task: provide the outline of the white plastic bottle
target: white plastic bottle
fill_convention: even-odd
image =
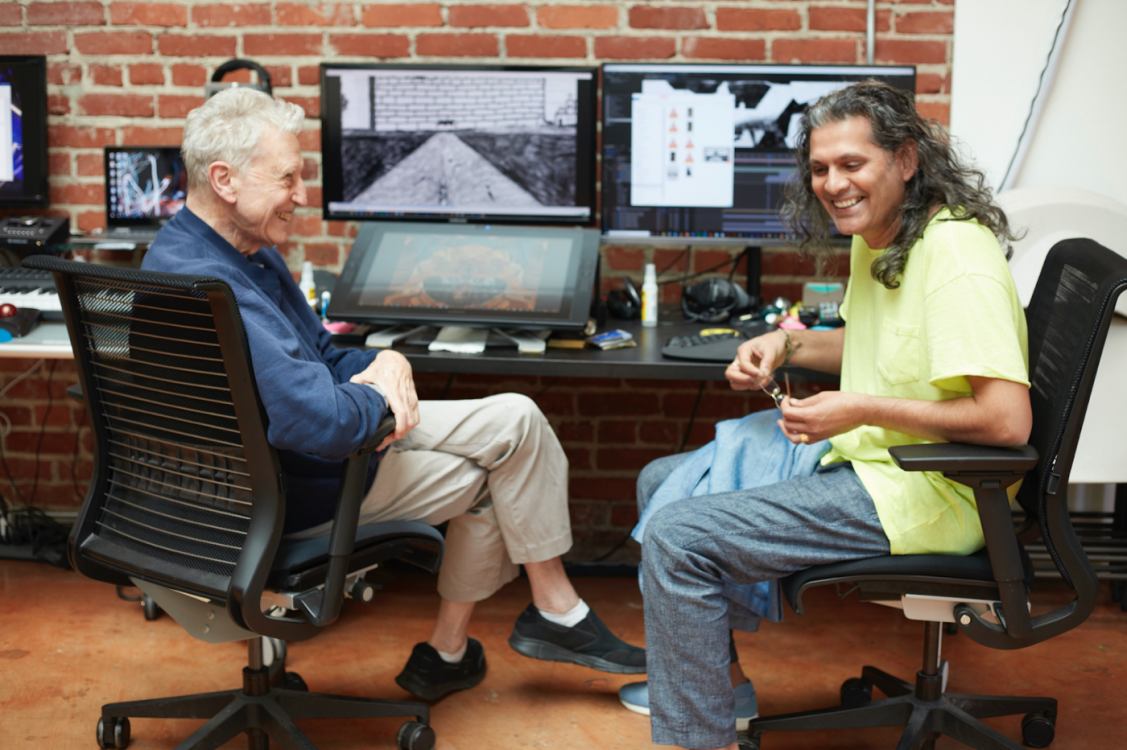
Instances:
[[[301,279],[299,283],[299,288],[312,308],[316,306],[317,301],[316,294],[316,288],[313,276],[313,264],[309,261],[304,261],[302,267]]]
[[[642,303],[641,308],[641,319],[643,327],[656,327],[658,320],[658,286],[656,280],[655,264],[650,263],[645,265],[643,282],[641,294]]]

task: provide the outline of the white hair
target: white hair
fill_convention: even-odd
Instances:
[[[212,163],[219,161],[227,162],[240,171],[244,171],[255,156],[258,145],[267,130],[271,128],[296,135],[301,132],[305,115],[303,110],[297,105],[274,99],[260,91],[243,87],[233,87],[219,92],[188,114],[184,130],[181,151],[188,174],[189,188],[207,185],[209,181],[207,170]]]

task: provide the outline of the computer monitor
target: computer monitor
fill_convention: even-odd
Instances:
[[[603,132],[602,226],[604,234],[618,241],[646,241],[692,238],[694,242],[746,240],[784,242],[788,233],[778,214],[784,186],[796,170],[793,150],[804,109],[822,96],[858,80],[877,79],[914,93],[916,69],[909,67],[746,65],[607,64],[603,65]]]
[[[343,220],[383,219],[457,222],[589,225],[595,221],[595,142],[598,68],[557,67],[408,65],[352,65],[321,64],[323,218]]]
[[[42,56],[22,56],[0,55],[0,208],[40,208],[48,205],[47,152],[47,97],[46,58]]]
[[[592,229],[471,225],[457,226],[413,223],[371,222],[362,226],[331,298],[329,318],[368,323],[537,329],[582,329],[588,318],[598,260],[599,234]]]
[[[105,193],[107,224],[111,229],[120,226],[138,227],[149,226],[158,227],[184,207],[187,191],[187,172],[178,146],[104,147]]]

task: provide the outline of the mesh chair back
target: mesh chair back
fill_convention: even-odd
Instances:
[[[1127,259],[1088,239],[1075,239],[1059,242],[1048,254],[1026,314],[1030,345],[1030,371],[1033,424],[1029,442],[1041,458],[1036,468],[1027,476],[1017,498],[1025,511],[1040,523],[1044,543],[1065,580],[1072,584],[1069,567],[1061,557],[1087,559],[1067,553],[1063,546],[1076,544],[1064,501],[1054,503],[1055,513],[1048,506],[1050,499],[1065,494],[1068,477],[1116,300],[1127,285]]]
[[[264,422],[253,389],[241,326],[229,286],[215,279],[107,268],[37,257],[35,265],[55,272],[80,372],[98,451],[94,481],[72,540],[72,557],[80,569],[93,560],[114,570],[225,599],[248,538],[255,504],[263,499],[277,511],[277,457],[268,446],[264,455]],[[224,359],[224,338],[241,343],[242,357]],[[278,519],[270,519],[266,526],[278,526]],[[248,445],[243,433],[254,436]]]

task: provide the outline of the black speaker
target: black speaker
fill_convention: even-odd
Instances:
[[[738,284],[723,278],[710,278],[684,289],[682,293],[681,303],[682,311],[686,319],[700,322],[711,323],[723,322],[732,316],[737,316],[752,310],[754,304],[749,294]]]

